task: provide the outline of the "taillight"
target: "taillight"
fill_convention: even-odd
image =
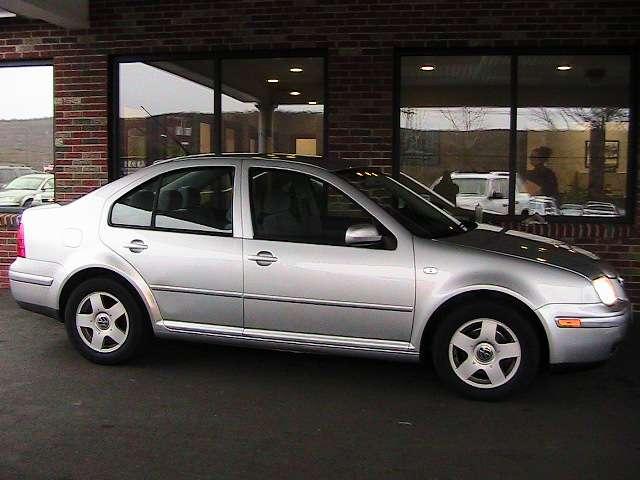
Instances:
[[[19,228],[17,238],[17,257],[27,258],[26,257],[26,252],[24,234],[24,225],[21,221]]]

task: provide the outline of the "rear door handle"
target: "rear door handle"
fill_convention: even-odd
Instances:
[[[251,261],[255,261],[258,265],[263,266],[268,266],[278,260],[278,258],[274,256],[271,252],[265,251],[260,251],[255,255],[251,255],[246,258]]]
[[[143,241],[138,239],[134,239],[128,244],[124,245],[124,249],[125,248],[129,249],[132,253],[139,253],[148,248],[148,247]]]

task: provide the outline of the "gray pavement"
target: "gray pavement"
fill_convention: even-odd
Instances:
[[[637,323],[615,359],[597,369],[540,375],[530,391],[503,403],[478,403],[456,397],[440,384],[429,366],[223,347],[191,343],[156,341],[146,355],[125,366],[109,367],[93,365],[74,352],[67,340],[63,325],[45,317],[20,310],[6,291],[0,291],[0,479],[34,479],[323,478],[515,479],[520,478],[605,479],[640,478],[640,330]]]

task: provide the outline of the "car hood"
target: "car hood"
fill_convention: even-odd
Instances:
[[[34,191],[26,190],[21,190],[15,189],[17,190],[0,190],[0,199],[10,198],[17,197],[21,197],[33,192]]]
[[[479,249],[490,252],[512,256],[569,270],[593,279],[603,275],[613,278],[618,276],[613,268],[600,260],[598,256],[581,248],[570,245],[564,242],[519,231],[483,224],[473,230],[456,236],[439,239],[439,241],[450,244]]]

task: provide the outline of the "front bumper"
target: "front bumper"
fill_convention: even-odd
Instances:
[[[625,336],[632,318],[630,305],[626,302],[615,310],[601,304],[550,304],[539,308],[536,312],[543,322],[549,343],[549,364],[584,363],[599,362],[608,359]],[[581,318],[582,328],[561,328],[556,325],[556,318]]]

